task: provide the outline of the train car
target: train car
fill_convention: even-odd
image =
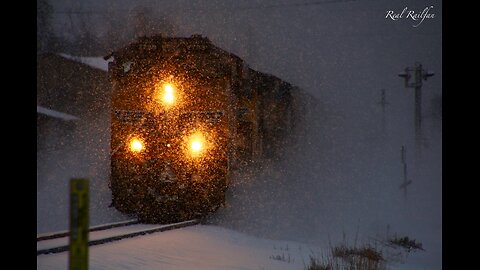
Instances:
[[[197,35],[189,37],[164,37],[160,35],[140,38],[127,46],[111,53],[105,59],[114,58],[109,64],[109,76],[112,86],[111,113],[111,166],[110,185],[112,193],[112,205],[120,211],[137,216],[146,223],[174,222],[205,216],[215,211],[225,203],[225,193],[230,184],[232,171],[247,167],[263,159],[278,159],[282,157],[285,147],[292,139],[290,135],[298,128],[304,112],[298,88],[274,76],[253,70],[239,57],[213,45],[208,38]]]

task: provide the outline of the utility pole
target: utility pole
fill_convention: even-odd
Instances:
[[[422,118],[421,112],[422,94],[421,90],[423,80],[427,80],[427,78],[432,76],[435,74],[423,69],[422,64],[417,61],[413,67],[406,67],[404,72],[398,74],[398,76],[405,79],[405,88],[415,88],[415,111],[414,115],[415,135],[415,141],[417,153],[420,153],[421,148],[422,134],[421,128]],[[410,79],[412,76],[412,72],[414,77],[414,82],[410,83]]]
[[[405,146],[402,145],[401,152],[401,160],[403,167],[403,182],[400,186],[399,188],[404,190],[404,194],[406,200],[407,197],[407,186],[411,184],[412,182],[412,180],[408,180],[407,175],[407,170],[406,155],[406,151]]]
[[[381,89],[381,99],[379,103],[382,107],[382,130],[385,135],[386,126],[385,119],[385,108],[388,103],[386,100],[386,96],[385,89]]]

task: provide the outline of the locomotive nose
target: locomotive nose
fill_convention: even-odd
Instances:
[[[158,179],[158,181],[160,181],[164,183],[172,183],[176,181],[177,179],[176,175],[170,163],[166,162],[160,167],[160,173]]]

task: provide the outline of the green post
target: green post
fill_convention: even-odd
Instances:
[[[71,179],[70,184],[70,229],[69,252],[69,270],[88,270],[88,244],[89,222],[89,183],[87,179]]]

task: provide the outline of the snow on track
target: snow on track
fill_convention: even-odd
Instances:
[[[89,232],[90,232],[109,229],[113,228],[118,227],[126,226],[139,223],[139,221],[135,219],[124,221],[99,225],[90,227]],[[69,235],[69,231],[63,231],[51,233],[46,233],[38,234],[37,237],[37,242],[47,240],[64,237]]]
[[[158,224],[134,224],[126,226],[115,227],[105,230],[94,230],[89,233],[89,246],[102,244],[142,235],[165,231],[198,224],[200,221],[194,220],[176,223],[160,225]],[[37,241],[37,255],[38,255],[68,251],[69,246],[69,237],[67,236],[41,241]]]

